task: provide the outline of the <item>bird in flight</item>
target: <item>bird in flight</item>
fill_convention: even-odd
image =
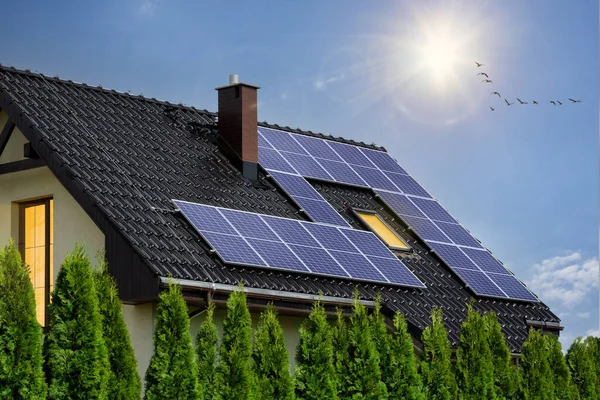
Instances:
[[[555,101],[551,101],[549,102],[556,106],[556,102]]]
[[[490,110],[493,111],[495,110],[493,107],[489,106]]]
[[[490,94],[492,95],[497,95],[500,99],[501,97],[501,96],[499,92],[495,91]]]
[[[489,78],[488,74],[484,72],[481,72],[476,75],[481,76],[486,76],[484,77]]]
[[[580,101],[582,100],[577,100],[570,98],[567,99],[574,103],[582,102]]]
[[[528,104],[528,102],[521,101],[518,97],[517,100],[518,100],[520,104]]]
[[[562,102],[557,100],[557,103],[560,105],[564,104]]]
[[[481,82],[489,83],[493,83],[492,80],[488,79],[486,79]]]
[[[504,99],[507,105],[509,106],[513,104],[515,103],[511,103],[506,99]]]
[[[477,62],[475,62],[476,66],[479,67],[484,66],[484,64]]]
[[[532,103],[536,105],[539,105],[537,101],[533,100]]]

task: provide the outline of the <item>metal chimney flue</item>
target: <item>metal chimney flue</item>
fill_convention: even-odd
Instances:
[[[238,84],[240,83],[239,76],[238,74],[230,74],[229,77],[229,85],[233,85]]]

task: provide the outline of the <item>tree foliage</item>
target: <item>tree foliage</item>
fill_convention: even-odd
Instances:
[[[494,380],[494,367],[488,339],[488,333],[485,321],[482,315],[474,309],[472,304],[469,304],[466,318],[461,325],[459,342],[456,354],[456,377],[461,398],[465,400],[495,399]]]
[[[573,392],[574,385],[572,385],[570,372],[567,366],[562,350],[562,348],[557,336],[550,334],[548,334],[543,336],[547,342],[548,362],[553,375],[552,376],[555,388],[554,394],[554,398],[558,400],[574,400],[578,397]]]
[[[167,290],[162,293],[156,310],[156,323],[154,337],[154,350],[145,378],[145,393],[144,398],[148,400],[170,399],[177,400],[194,400],[200,397],[197,380],[197,367],[190,329],[187,306],[182,296],[180,286],[170,282]]]
[[[598,394],[596,389],[597,373],[593,360],[593,357],[590,350],[590,340],[585,341],[580,337],[573,342],[566,355],[566,361],[572,377],[573,382],[578,391],[581,400],[585,400],[598,399]]]
[[[390,360],[391,379],[386,384],[390,399],[425,400],[421,378],[417,370],[417,362],[415,358],[413,342],[408,330],[406,321],[402,314],[398,312],[394,318],[394,331],[391,340],[390,348],[392,356]]]
[[[333,359],[336,377],[338,391],[338,395],[341,399],[350,398],[351,396],[351,388],[352,382],[350,381],[349,370],[350,357],[349,352],[349,332],[347,322],[343,315],[343,310],[338,307],[336,314],[336,321],[332,330],[332,337],[334,353]]]
[[[77,245],[72,253],[68,254],[59,272],[51,297],[52,301],[49,306],[50,324],[44,348],[50,399],[106,399],[109,374],[110,368],[105,344],[102,335],[101,319],[90,261],[81,245]]]
[[[122,311],[122,306],[114,279],[109,275],[108,266],[103,256],[98,259],[100,268],[93,273],[95,286],[98,299],[101,322],[102,332],[107,351],[110,366],[109,373],[109,384],[107,388],[108,400],[125,400],[134,399],[139,400],[141,395],[141,381],[137,369],[137,365],[134,352]]]
[[[217,328],[214,322],[214,311],[215,307],[214,303],[210,302],[206,310],[206,315],[198,330],[196,341],[196,354],[198,366],[198,379],[199,391],[204,399],[212,399],[214,392],[214,386],[216,370],[217,355],[218,335]]]
[[[297,398],[305,400],[332,400],[336,399],[337,390],[336,385],[336,373],[334,365],[334,353],[332,332],[322,303],[318,301],[313,304],[311,314],[302,324],[299,331],[300,337],[296,352],[296,360],[295,373]]]
[[[543,337],[541,333],[534,329],[531,329],[527,338],[522,347],[521,367],[522,377],[523,395],[526,400],[534,399],[539,400],[553,400],[554,396],[555,388],[550,367],[548,355],[547,342]]]
[[[388,389],[393,383],[394,371],[392,366],[394,355],[391,348],[391,335],[385,322],[385,318],[381,312],[381,297],[377,296],[375,303],[375,307],[374,312],[370,315],[371,334],[374,345],[379,357],[379,367],[381,375],[381,380],[386,386]]]
[[[349,361],[348,366],[349,390],[353,399],[378,399],[387,397],[387,391],[385,385],[381,380],[381,373],[379,367],[379,355],[372,337],[372,333],[366,307],[360,303],[357,295],[355,295],[353,306],[353,314],[351,318],[351,325],[348,334],[348,345]]]
[[[246,304],[246,297],[240,284],[239,289],[230,294],[227,303],[227,312],[223,327],[223,339],[220,351],[220,362],[217,369],[217,388],[214,396],[221,399],[247,399],[252,397],[252,378],[251,361],[252,347],[251,340],[252,330],[250,313]]]
[[[280,399],[290,400],[295,398],[294,385],[290,371],[288,356],[283,330],[277,318],[277,311],[273,304],[269,303],[266,309],[260,316],[255,333],[252,356],[253,364],[253,369],[255,373],[255,397],[262,399]]]
[[[585,340],[588,357],[590,357],[595,370],[596,380],[596,390],[598,395],[600,396],[600,337],[588,336]]]
[[[423,332],[423,359],[421,363],[421,374],[426,392],[427,399],[434,400],[450,400],[454,395],[456,390],[450,360],[451,354],[451,350],[443,320],[442,311],[438,308],[433,308],[431,316],[432,323]]]
[[[512,399],[516,397],[518,387],[515,381],[515,377],[519,373],[511,366],[511,354],[502,331],[501,326],[496,316],[493,312],[488,312],[483,316],[488,335],[487,339],[490,350],[492,363],[494,368],[493,372],[494,390],[496,398],[501,399]]]
[[[36,319],[36,305],[33,288],[29,275],[29,270],[22,260],[12,238],[9,243],[0,253],[0,399],[46,399],[46,384],[43,371],[42,344],[42,329]]]

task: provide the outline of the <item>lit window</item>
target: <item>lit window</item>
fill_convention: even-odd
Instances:
[[[385,243],[391,248],[395,249],[406,250],[410,248],[408,246],[376,213],[363,212],[357,212],[357,214],[362,221],[366,225]]]
[[[52,286],[53,267],[52,263],[53,249],[53,199],[44,199],[20,204],[20,231],[19,246],[25,262],[29,266],[31,279],[35,294],[37,317],[38,322],[43,326],[47,326],[47,307]]]

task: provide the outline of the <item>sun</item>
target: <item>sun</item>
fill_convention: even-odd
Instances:
[[[451,76],[458,66],[461,57],[457,41],[448,36],[434,35],[429,35],[421,46],[418,47],[418,57],[423,68],[425,68],[433,79],[438,82],[443,82]]]

